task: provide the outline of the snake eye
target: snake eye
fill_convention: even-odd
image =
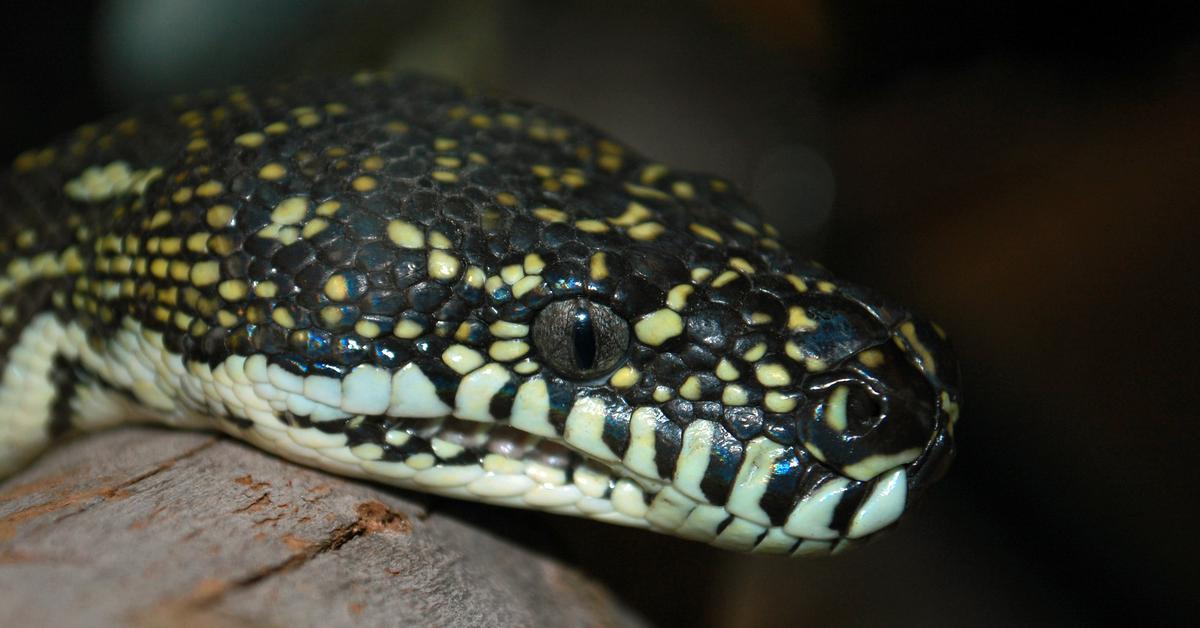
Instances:
[[[572,379],[590,379],[612,370],[625,356],[629,341],[629,325],[608,307],[583,299],[574,299],[550,303],[535,318],[533,334],[536,347],[548,365],[561,374]]]

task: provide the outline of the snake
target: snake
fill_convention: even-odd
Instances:
[[[0,476],[12,475],[62,436],[138,421],[223,432],[281,457],[336,474],[445,496],[634,526],[735,550],[799,556],[834,553],[890,529],[949,467],[960,400],[957,361],[942,329],[868,288],[840,280],[819,264],[793,254],[747,198],[725,178],[667,167],[564,112],[419,74],[366,71],[336,78],[308,77],[257,87],[238,86],[165,99],[80,128],[16,157],[0,183]]]

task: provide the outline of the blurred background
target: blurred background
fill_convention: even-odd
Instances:
[[[308,73],[343,73],[362,67],[414,68],[568,109],[670,165],[721,173],[749,192],[794,246],[848,278],[875,286],[937,319],[957,342],[966,384],[958,462],[901,528],[873,545],[833,559],[800,561],[738,555],[644,533],[585,522],[451,503],[439,507],[505,534],[543,539],[544,548],[605,583],[652,623],[663,626],[1129,624],[1181,624],[1199,614],[1197,525],[1200,284],[1200,31],[1193,3],[1050,9],[1030,0],[982,5],[946,0],[892,3],[803,0],[414,2],[370,0],[113,0],[10,6],[1,24],[0,159],[130,103],[180,91]]]

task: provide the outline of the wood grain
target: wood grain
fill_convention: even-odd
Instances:
[[[64,444],[0,487],[0,602],[8,626],[379,626],[619,626],[642,625],[601,586],[561,563],[452,517],[433,512],[411,495],[299,467],[216,435],[137,427],[82,437]]]

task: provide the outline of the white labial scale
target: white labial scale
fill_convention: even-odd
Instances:
[[[438,397],[435,386],[416,364],[409,363],[393,374],[391,386],[391,399],[385,414],[395,417],[426,418],[435,418],[449,415],[453,410]]]
[[[717,536],[717,527],[730,516],[723,507],[706,504],[702,504],[695,507],[680,526],[675,529],[674,533],[684,538],[706,542],[710,541]]]
[[[820,540],[838,538],[838,532],[829,527],[832,521],[834,510],[843,498],[846,491],[850,485],[850,481],[844,478],[835,478],[818,487],[813,493],[801,501],[793,510],[784,526],[787,533],[800,538]]]
[[[554,437],[558,435],[554,427],[549,421],[549,394],[545,381],[539,377],[528,380],[519,387],[516,393],[510,415],[509,422],[512,427],[538,436]]]
[[[312,421],[320,422],[338,420],[349,418],[349,415],[337,407],[334,407],[320,403],[314,403],[310,417]]]
[[[51,413],[56,391],[50,375],[58,345],[65,331],[52,314],[41,314],[34,318],[22,332],[9,354],[7,363],[0,380],[0,478],[13,472],[41,450],[48,442],[47,427],[52,418]]]
[[[402,462],[396,461],[364,461],[360,465],[366,474],[371,477],[386,483],[397,484],[413,477],[418,472]]]
[[[607,491],[611,483],[611,477],[606,473],[600,471],[589,466],[584,465],[576,468],[572,476],[573,482],[587,498],[602,498]]]
[[[606,403],[599,398],[582,396],[576,399],[565,421],[563,437],[565,441],[580,451],[593,457],[609,462],[616,462],[620,460],[602,439],[608,413]]]
[[[608,512],[589,516],[592,519],[606,523],[631,527],[640,528],[649,528],[650,524],[643,518],[639,518],[631,517],[621,512],[615,510]]]
[[[450,465],[440,464],[428,469],[418,472],[414,479],[417,484],[427,487],[463,487],[482,476],[484,472],[481,466],[477,464],[467,465]]]
[[[762,540],[754,547],[753,551],[757,553],[772,554],[781,554],[787,552],[797,543],[798,539],[786,533],[782,527],[771,527]]]
[[[491,363],[474,370],[463,377],[456,392],[454,416],[461,419],[484,422],[494,422],[495,418],[490,414],[490,403],[495,394],[509,382],[511,378],[507,368],[497,363]]]
[[[316,402],[335,408],[340,407],[342,399],[342,381],[328,376],[311,375],[304,378],[303,394]]]
[[[699,502],[707,502],[700,486],[710,461],[710,455],[716,424],[710,421],[698,420],[689,423],[684,432],[679,457],[676,464],[673,485],[682,493]]]
[[[629,479],[620,479],[616,483],[611,495],[611,500],[615,509],[619,512],[631,518],[638,519],[645,519],[648,508],[644,498],[644,492],[639,486]]]
[[[758,540],[766,531],[766,527],[741,518],[736,518],[724,528],[718,536],[711,542],[715,546],[740,551],[747,551],[753,548]]]
[[[734,482],[726,508],[732,514],[764,526],[770,526],[770,518],[761,506],[761,501],[774,474],[774,466],[777,460],[786,454],[786,448],[764,437],[760,437],[753,440],[747,445],[743,461]]]
[[[667,531],[673,531],[681,525],[696,506],[696,502],[671,486],[667,486],[658,492],[651,503],[645,518],[653,527]]]
[[[288,371],[278,364],[270,364],[266,370],[268,382],[275,390],[300,394],[304,394],[305,382],[303,377]]]
[[[248,380],[253,383],[267,383],[269,380],[269,369],[266,357],[261,354],[256,354],[249,357],[245,360],[244,369],[245,374]]]
[[[572,505],[579,501],[583,496],[578,487],[572,484],[561,485],[547,484],[541,484],[531,489],[523,495],[523,499],[528,506],[536,508],[554,508]]]
[[[491,498],[513,497],[522,495],[534,487],[536,482],[524,475],[497,473],[486,473],[467,485],[467,489],[477,496]]]
[[[361,365],[354,368],[342,381],[343,394],[341,407],[346,413],[368,415],[381,415],[385,413],[390,404],[391,392],[391,375],[383,369],[372,365]]]
[[[806,539],[801,541],[791,555],[795,557],[828,555],[832,550],[834,545],[832,541]]]
[[[846,536],[850,538],[860,538],[878,531],[890,525],[898,519],[905,509],[907,494],[907,474],[904,467],[899,467],[886,473],[878,478],[870,493],[860,506],[852,518]]]
[[[655,462],[656,448],[655,440],[657,423],[666,416],[657,407],[638,407],[632,414],[630,422],[630,441],[623,461],[626,468],[649,478],[659,478],[658,469]]]
[[[298,445],[312,449],[321,449],[346,446],[347,438],[343,433],[329,433],[313,428],[288,427],[287,432],[290,439]]]
[[[601,498],[588,497],[584,496],[576,505],[581,514],[590,518],[594,518],[597,516],[612,512],[614,508],[609,500]]]

